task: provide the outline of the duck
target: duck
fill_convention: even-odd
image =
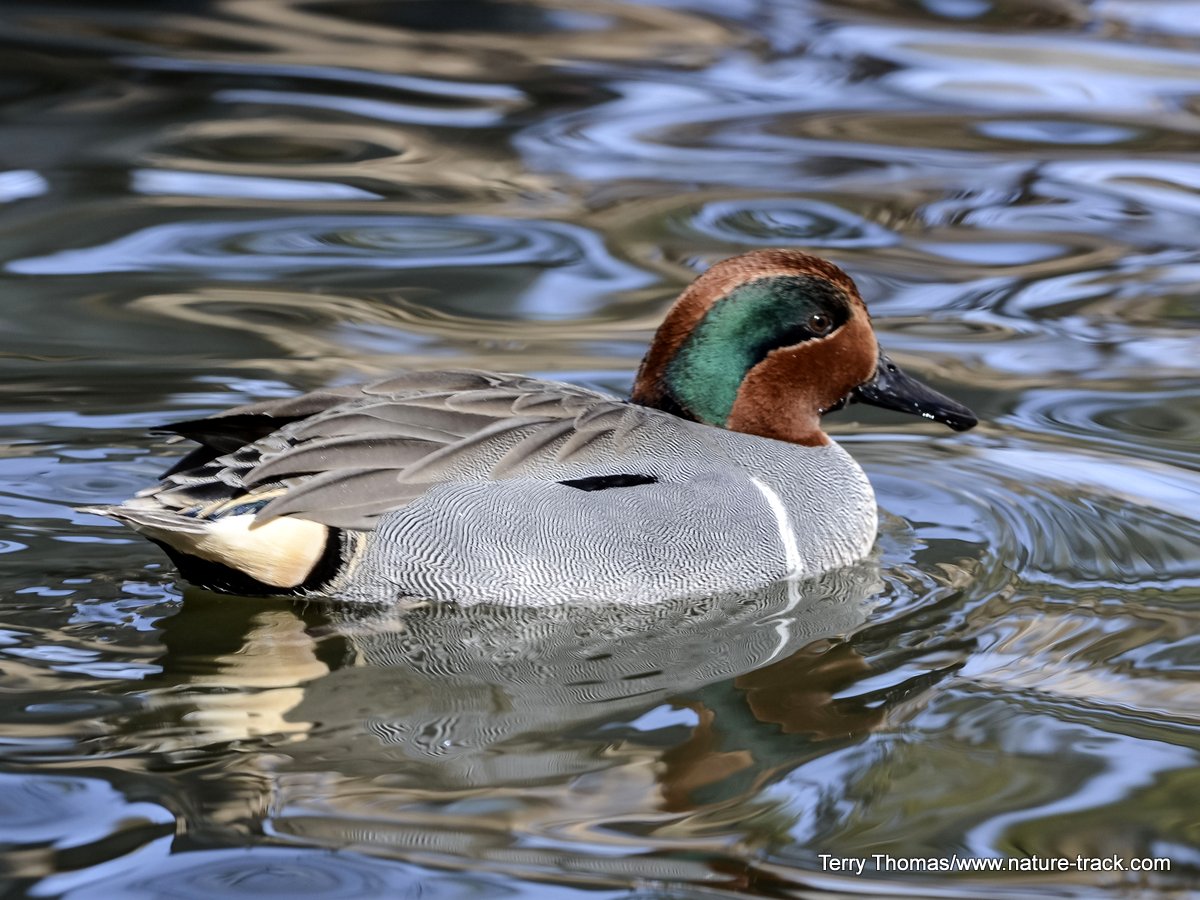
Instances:
[[[853,280],[835,264],[801,250],[753,250],[715,263],[681,292],[651,340],[628,399],[557,381],[476,370],[409,371],[360,385],[340,386],[235,407],[206,417],[164,425],[161,432],[196,445],[155,483],[120,504],[84,508],[127,525],[165,550],[183,580],[211,591],[238,595],[328,598],[353,603],[429,602],[543,606],[572,602],[641,603],[749,589],[819,575],[866,558],[879,528],[875,494],[862,468],[822,429],[822,417],[854,401],[923,417],[963,432],[978,423],[971,410],[904,373],[880,348],[866,307]]]

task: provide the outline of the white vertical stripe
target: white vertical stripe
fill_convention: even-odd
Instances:
[[[785,556],[788,577],[795,577],[802,573],[803,565],[787,510],[778,494],[766,484],[757,478],[751,477],[751,481],[762,494],[775,517],[781,542]]]
[[[786,610],[781,611],[762,624],[773,624],[778,637],[778,643],[768,662],[773,660],[791,643],[791,628],[792,620],[786,615],[796,608],[801,596],[796,580],[800,576],[803,566],[788,513],[781,499],[775,491],[759,479],[752,477],[751,481],[762,494],[775,517],[787,567],[787,584],[788,604]]]

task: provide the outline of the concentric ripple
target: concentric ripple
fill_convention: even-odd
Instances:
[[[106,838],[120,822],[126,827],[140,825],[172,825],[175,817],[156,803],[130,802],[110,785],[100,780],[67,775],[51,775],[33,776],[0,772],[0,841],[7,845],[50,845],[62,849],[81,846]]]
[[[1194,505],[1200,497],[1200,476],[1188,470],[1100,454],[1056,451],[1049,445],[1016,443],[979,449],[966,459],[947,463],[919,447],[904,447],[911,466],[937,477],[915,495],[913,486],[926,480],[907,471],[871,465],[884,507],[913,521],[928,521],[916,533],[940,540],[967,540],[993,561],[1002,560],[1019,578],[1069,591],[1102,587],[1117,592],[1160,585],[1200,585],[1200,565],[1192,546],[1198,527]],[[908,483],[889,506],[890,479],[902,479]],[[863,450],[870,465],[874,452],[869,446]]]
[[[501,265],[536,261],[559,266],[575,262],[579,255],[569,227],[473,217],[423,218],[411,217],[295,217],[288,219],[154,225],[101,246],[12,261],[6,267],[17,274],[83,275],[109,272],[190,269],[231,273],[228,277],[265,277],[305,270],[353,265],[357,268],[429,268],[487,263]]]
[[[7,271],[23,275],[80,275],[148,271],[201,272],[212,278],[252,280],[323,271],[379,269],[388,270],[500,267],[533,267],[540,273],[522,301],[532,317],[557,317],[585,312],[617,292],[649,283],[650,276],[610,255],[594,232],[567,223],[468,216],[423,217],[405,216],[312,216],[240,221],[172,223],[147,227],[103,245],[9,261]],[[571,297],[571,307],[564,305],[563,297]]]
[[[691,227],[705,235],[733,245],[759,246],[763,245],[856,248],[889,246],[900,241],[896,234],[833,204],[812,200],[763,199],[756,201],[722,201],[709,203],[702,207],[688,223]]]
[[[117,872],[93,879],[62,875],[48,879],[44,888],[67,900],[102,896],[140,898],[168,897],[183,900],[210,900],[214,897],[320,898],[324,900],[356,900],[367,897],[386,897],[401,900],[461,900],[481,896],[502,896],[504,889],[485,876],[447,874],[424,870],[418,867],[377,860],[354,853],[259,846],[170,854],[159,852],[156,859],[119,861],[123,865],[109,865]]]

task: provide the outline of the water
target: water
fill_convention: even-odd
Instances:
[[[947,896],[1132,896],[1200,885],[1200,524],[1200,293],[1194,234],[1200,214],[1200,30],[1194,4],[1169,0],[738,2],[204,2],[181,4],[7,4],[0,11],[0,423],[0,685],[0,866],[13,894],[46,897],[781,897],[845,891]],[[857,407],[828,421],[877,486],[883,530],[873,558],[794,597],[777,591],[623,616],[594,610],[499,616],[434,609],[364,620],[334,609],[205,595],[181,588],[155,547],[72,507],[119,500],[151,480],[178,452],[145,432],[157,423],[411,366],[463,365],[536,373],[623,393],[664,305],[707,262],[753,247],[800,245],[837,260],[859,280],[885,347],[906,368],[972,406],[984,423],[967,435]],[[1169,873],[833,871],[821,856],[870,858],[1162,857]]]

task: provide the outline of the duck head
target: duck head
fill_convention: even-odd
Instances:
[[[798,251],[772,249],[749,252],[715,264],[680,295],[658,330],[638,373],[631,401],[692,420],[737,431],[813,446],[830,442],[821,427],[821,415],[854,400],[931,419],[963,432],[978,423],[969,409],[903,373],[879,348],[867,310],[853,281],[833,263]]]

